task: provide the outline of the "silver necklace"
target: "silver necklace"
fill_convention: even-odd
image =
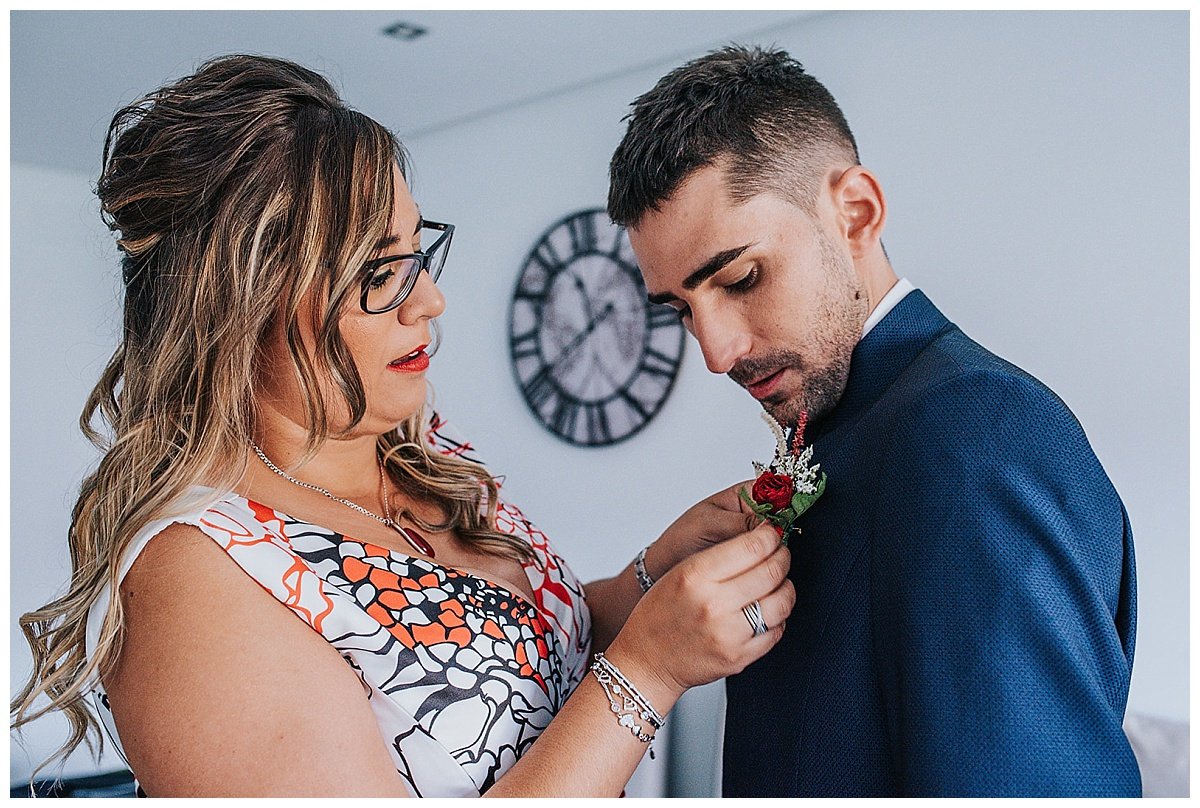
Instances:
[[[264,465],[273,472],[293,484],[319,493],[332,500],[350,508],[383,524],[400,534],[413,549],[431,558],[435,556],[433,548],[421,534],[414,530],[401,525],[392,519],[390,507],[390,494],[386,481],[386,475],[382,458],[377,456],[380,474],[381,498],[385,515],[380,516],[350,500],[339,497],[326,489],[294,478],[273,463],[256,443],[251,441],[250,445]]]

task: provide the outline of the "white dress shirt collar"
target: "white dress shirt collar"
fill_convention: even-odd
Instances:
[[[900,278],[879,302],[868,318],[864,325],[862,337],[866,337],[869,332],[910,292],[914,291],[916,287],[907,278]]]

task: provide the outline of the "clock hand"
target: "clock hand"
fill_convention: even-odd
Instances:
[[[557,367],[560,361],[569,353],[573,352],[595,329],[604,320],[614,311],[615,307],[613,303],[609,302],[601,312],[590,320],[585,329],[573,338],[555,357],[549,364],[550,366]]]
[[[524,384],[527,390],[539,388],[544,384],[543,379],[547,376],[557,381],[557,376],[560,361],[568,354],[577,349],[596,327],[612,313],[615,308],[613,303],[609,302],[599,315],[592,318],[583,331],[578,334],[562,349],[558,353],[553,360],[543,365],[539,371]]]
[[[586,314],[590,321],[594,317],[591,306],[591,302],[584,284],[582,280],[578,275],[571,273],[572,280],[580,293],[586,309]]]

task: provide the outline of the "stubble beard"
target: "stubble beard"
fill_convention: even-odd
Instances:
[[[778,401],[767,399],[762,402],[764,408],[778,423],[788,426],[797,424],[807,415],[807,421],[813,422],[827,415],[839,402],[847,385],[853,351],[859,341],[869,306],[868,297],[849,261],[837,252],[827,240],[821,237],[821,258],[834,288],[829,290],[820,309],[819,319],[822,324],[808,352],[782,351],[757,358],[734,369],[739,374],[734,380],[760,378],[767,369],[785,367],[792,369],[801,379],[801,389]],[[825,360],[819,365],[814,365],[814,357]]]
[[[848,378],[851,350],[834,357],[832,361],[822,368],[804,375],[801,390],[790,396],[777,402],[763,401],[764,408],[778,423],[791,426],[798,423],[807,415],[807,421],[816,421],[828,414],[836,405],[844,392]]]

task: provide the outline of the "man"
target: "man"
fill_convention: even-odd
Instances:
[[[887,210],[880,182],[859,161],[854,138],[832,95],[784,52],[729,47],[674,70],[634,103],[628,129],[612,160],[609,214],[628,230],[652,300],[675,308],[699,344],[710,372],[727,374],[785,426],[809,419],[805,436],[829,481],[823,497],[797,522],[791,576],[799,595],[782,643],[727,684],[724,796],[1054,795],[1140,795],[1140,774],[1122,728],[1132,664],[1135,623],[1133,538],[1123,506],[1069,409],[1045,385],[971,341],[907,280],[898,280],[880,242]]]

